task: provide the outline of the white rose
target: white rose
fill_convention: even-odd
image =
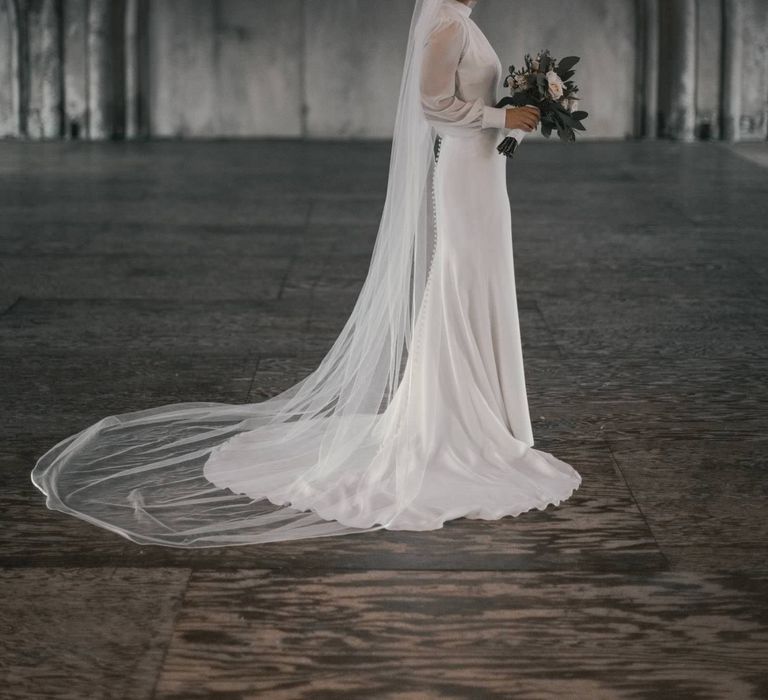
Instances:
[[[559,76],[553,71],[551,70],[545,74],[546,79],[548,83],[548,93],[552,99],[559,100],[563,95],[563,82]]]

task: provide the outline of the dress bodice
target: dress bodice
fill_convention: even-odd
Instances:
[[[467,136],[482,129],[504,129],[506,108],[495,108],[497,87],[501,79],[502,67],[498,56],[487,38],[471,18],[471,8],[458,0],[441,0],[436,21],[428,36],[424,50],[420,83],[423,110],[427,118],[441,135]]]

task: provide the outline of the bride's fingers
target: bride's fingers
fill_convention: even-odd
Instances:
[[[526,131],[533,131],[536,127],[540,118],[540,110],[536,107],[532,105],[524,105],[519,108],[520,128]]]
[[[538,113],[531,110],[527,110],[521,114],[521,120],[524,126],[532,131],[536,127],[540,117],[539,117]]]

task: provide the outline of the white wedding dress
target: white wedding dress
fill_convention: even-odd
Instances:
[[[239,406],[206,403],[178,404],[109,417],[52,448],[36,465],[32,480],[47,496],[47,504],[142,543],[192,547],[255,543],[376,530],[429,530],[457,517],[495,519],[561,503],[580,485],[581,477],[571,466],[534,446],[527,401],[516,299],[510,207],[506,186],[506,159],[495,151],[504,133],[505,109],[494,107],[502,68],[496,53],[470,15],[472,9],[457,0],[416,0],[393,148],[387,202],[368,277],[349,321],[316,372],[267,402]],[[439,156],[423,160],[436,135],[440,134]]]
[[[457,0],[443,0],[439,21],[432,34],[425,57],[421,88],[424,110],[442,137],[434,177],[434,241],[432,262],[414,332],[414,346],[394,398],[359,451],[350,456],[348,468],[313,485],[300,478],[306,466],[304,449],[297,450],[297,459],[273,474],[248,469],[251,458],[261,450],[270,429],[241,433],[212,451],[204,473],[211,482],[247,495],[318,512],[321,516],[363,529],[380,522],[390,529],[423,530],[439,528],[447,520],[460,517],[494,519],[561,502],[581,483],[574,468],[543,451],[534,450],[528,409],[515,289],[509,201],[506,186],[506,159],[496,152],[506,109],[492,107],[503,70],[494,49],[470,17],[471,9]],[[426,465],[408,508],[393,517],[390,511],[391,499],[381,497],[384,491],[393,490],[397,464],[407,460]],[[310,453],[316,436],[311,434],[305,442]]]

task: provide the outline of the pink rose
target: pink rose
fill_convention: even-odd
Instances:
[[[563,82],[559,76],[553,71],[551,70],[546,73],[545,77],[548,83],[548,92],[551,98],[558,101],[563,95]]]

